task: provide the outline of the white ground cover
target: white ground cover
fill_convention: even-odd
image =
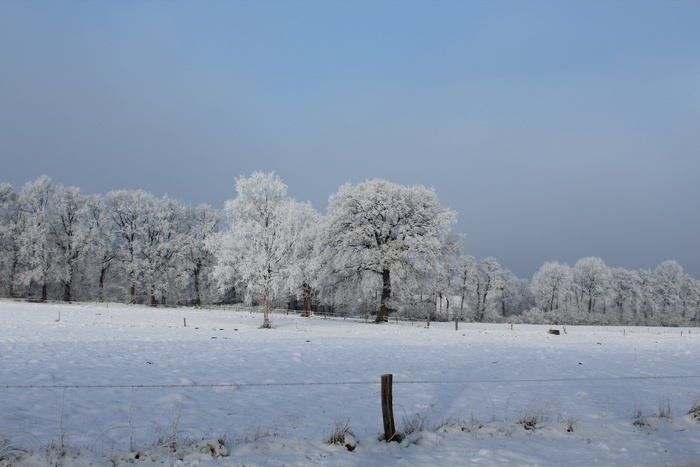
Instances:
[[[700,329],[612,327],[568,327],[559,335],[548,334],[548,326],[489,324],[461,324],[458,332],[451,323],[407,323],[378,325],[362,322],[273,314],[273,330],[260,329],[262,314],[227,310],[163,309],[109,304],[34,304],[0,300],[0,465],[76,465],[149,464],[220,466],[228,465],[435,466],[474,465],[700,465],[700,425],[688,412],[700,396]],[[403,431],[407,424],[417,429],[399,443],[378,441],[382,428],[379,381],[382,374],[394,374],[393,399],[397,430]],[[326,445],[336,422],[347,423],[359,444],[352,452],[340,445]]]

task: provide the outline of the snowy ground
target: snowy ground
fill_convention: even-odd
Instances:
[[[262,315],[243,311],[144,308],[110,304],[60,305],[0,301],[0,465],[108,465],[125,463],[211,466],[234,465],[422,466],[487,465],[700,465],[700,424],[687,414],[700,395],[700,329],[569,327],[560,336],[548,334],[546,326],[462,324],[457,332],[450,323],[379,324],[273,314],[273,330],[258,329]],[[394,412],[399,432],[406,420],[425,429],[407,435],[401,443],[381,443],[380,375],[394,374]],[[354,451],[325,443],[337,420],[347,422],[359,443]],[[526,430],[524,419],[536,425]],[[287,383],[341,383],[296,385]]]

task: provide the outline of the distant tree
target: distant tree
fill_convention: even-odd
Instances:
[[[636,272],[626,270],[622,268],[614,268],[610,270],[609,283],[607,289],[607,294],[612,310],[617,313],[620,324],[640,324],[638,313],[642,306],[643,300],[642,284],[639,276]]]
[[[686,280],[682,266],[677,261],[669,260],[662,263],[654,270],[652,280],[652,292],[660,324],[665,325],[679,325],[682,312],[682,299],[681,297]]]
[[[120,190],[107,193],[108,208],[113,221],[116,238],[116,243],[119,261],[124,265],[128,278],[128,294],[130,303],[136,303],[136,295],[144,273],[143,264],[144,260],[143,253],[143,247],[147,233],[146,228],[146,222],[148,214],[154,211],[155,198],[142,190]]]
[[[286,248],[292,251],[291,255],[294,260],[287,266],[287,283],[289,291],[303,301],[303,315],[307,317],[311,316],[312,306],[311,302],[314,288],[318,282],[317,277],[320,266],[317,256],[319,247],[318,243],[321,229],[321,215],[307,202],[303,203],[289,200],[286,204],[286,208],[280,221],[286,224],[284,240],[287,244]]]
[[[5,282],[7,291],[6,296],[11,298],[15,296],[15,291],[17,286],[18,280],[17,276],[19,271],[22,248],[22,233],[24,226],[24,214],[21,208],[19,194],[11,184],[0,184],[0,267],[1,281]]]
[[[487,318],[494,319],[502,315],[502,304],[501,297],[503,286],[503,282],[502,275],[503,271],[499,263],[493,257],[489,257],[478,263],[473,273],[473,280],[475,285],[477,300],[475,318],[476,322],[484,322]]]
[[[458,261],[458,283],[457,287],[460,298],[459,312],[460,320],[465,318],[465,309],[469,309],[469,301],[471,300],[476,303],[476,299],[470,297],[476,297],[476,287],[471,287],[474,282],[473,278],[476,277],[478,267],[478,263],[473,256],[466,256],[462,255]],[[476,305],[472,306],[476,309]]]
[[[206,243],[220,228],[223,221],[223,217],[220,212],[207,205],[201,205],[193,209],[187,209],[184,220],[187,228],[180,251],[185,275],[187,281],[191,280],[193,288],[195,306],[202,306],[202,283],[209,270],[213,267],[214,259],[213,254],[204,247]]]
[[[587,257],[577,261],[572,270],[573,281],[577,294],[577,299],[580,305],[585,303],[588,313],[592,313],[594,303],[597,298],[604,296],[610,274],[609,269],[601,259],[596,257]]]
[[[501,303],[501,314],[505,317],[515,315],[519,315],[531,308],[534,304],[530,288],[530,284],[527,280],[519,278],[509,270],[504,270],[502,274],[502,289],[500,293]]]
[[[453,297],[459,293],[459,281],[460,261],[462,253],[462,235],[449,234],[442,237],[442,248],[434,261],[427,262],[421,261],[416,264],[417,268],[400,268],[395,272],[400,272],[400,282],[394,281],[392,293],[396,295],[403,315],[405,310],[414,318],[425,318],[428,327],[433,318],[447,320],[454,319],[456,328],[463,317],[458,308]]]
[[[458,323],[463,317],[459,310],[451,311],[456,308],[452,302],[453,296],[459,287],[460,260],[462,257],[462,246],[463,236],[454,234],[442,236],[443,246],[439,256],[433,261],[429,263],[419,263],[425,266],[418,280],[423,280],[432,278],[438,302],[441,306],[443,301],[445,305],[444,314],[445,319],[449,320],[452,312],[452,318],[458,328]],[[430,317],[430,313],[428,313],[428,321]]]
[[[537,307],[543,311],[550,312],[558,309],[564,304],[572,283],[572,276],[571,269],[568,265],[556,262],[547,262],[536,272],[531,283],[531,287],[534,300]]]
[[[184,219],[185,207],[179,202],[166,196],[161,199],[152,199],[144,205],[143,218],[143,233],[141,245],[142,267],[141,267],[143,279],[147,287],[151,306],[157,306],[159,294],[161,304],[166,304],[169,287],[175,280],[176,257],[182,246],[184,233],[186,229]]]
[[[435,192],[420,186],[406,187],[376,179],[356,185],[344,184],[329,200],[324,237],[323,261],[329,266],[333,275],[341,279],[356,278],[368,273],[381,280],[380,299],[376,322],[387,322],[389,313],[389,304],[392,297],[392,270],[418,271],[425,264],[432,264],[440,258],[444,240],[456,218],[454,211],[441,207]]]
[[[56,275],[63,286],[63,300],[70,302],[72,298],[72,293],[77,263],[81,258],[88,248],[94,237],[95,227],[94,218],[91,218],[86,196],[82,195],[79,188],[59,186],[55,192],[55,219],[51,226],[52,239],[57,246],[55,264]]]
[[[97,276],[97,298],[100,302],[104,301],[106,297],[105,292],[108,272],[117,261],[118,255],[118,250],[116,234],[117,227],[111,216],[105,199],[101,196],[96,195],[92,195],[87,198],[86,203],[89,217],[94,229],[94,234],[88,248],[88,257],[86,267],[89,268],[90,273]]]
[[[636,324],[647,325],[655,324],[654,321],[656,313],[656,304],[654,298],[653,283],[652,272],[648,270],[635,270],[633,272],[640,291],[640,303],[637,310],[638,316],[635,322]]]
[[[682,290],[683,316],[687,321],[691,321],[700,322],[700,281],[687,275],[685,277],[685,284]]]
[[[249,178],[242,177],[237,179],[236,184],[237,197],[226,202],[225,209],[231,220],[231,228],[212,239],[209,243],[210,249],[216,252],[218,259],[215,272],[223,289],[229,286],[228,280],[236,276],[245,284],[247,300],[251,301],[254,295],[262,296],[264,317],[262,328],[270,328],[269,311],[270,302],[288,282],[290,271],[296,259],[295,230],[290,214],[296,211],[296,202],[287,197],[287,187],[275,173],[254,172]]]
[[[54,187],[50,178],[46,176],[42,176],[34,182],[25,184],[20,193],[20,205],[23,212],[24,223],[20,239],[21,249],[21,260],[25,267],[20,277],[25,285],[29,286],[33,283],[39,284],[41,288],[41,300],[46,301],[48,297],[48,288],[52,275],[52,270],[54,266],[55,246],[51,238],[51,228],[54,221]]]

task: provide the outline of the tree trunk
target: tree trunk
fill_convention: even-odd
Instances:
[[[106,277],[107,272],[107,268],[103,266],[101,269],[100,273],[99,282],[99,301],[102,302],[104,301],[104,292]]]
[[[268,295],[266,292],[264,296],[263,305],[264,321],[262,327],[262,328],[267,329],[271,328],[271,325],[269,320],[268,299]]]
[[[71,302],[72,297],[71,296],[72,286],[74,274],[74,269],[73,262],[69,261],[68,267],[68,271],[69,279],[68,281],[64,283],[64,296],[63,298],[65,302]]]
[[[66,302],[71,302],[71,283],[67,281],[64,285],[64,295],[63,300]]]
[[[42,294],[41,301],[43,302],[47,302],[47,284],[46,280],[44,280],[42,286]]]
[[[136,281],[137,271],[136,272],[135,254],[133,244],[133,236],[132,234],[131,239],[129,246],[130,256],[130,298],[131,304],[135,304]]]
[[[549,309],[544,311],[553,311],[554,307],[554,303],[556,294],[556,289],[553,289],[549,305]]]
[[[477,300],[476,309],[476,314],[475,319],[477,322],[481,322],[483,318],[481,315],[482,305],[481,307],[481,302],[482,298],[480,290],[480,283],[477,276],[476,289]]]
[[[16,271],[19,261],[17,255],[14,255],[10,271],[9,288],[8,294],[9,298],[14,298],[15,290],[16,275]]]
[[[194,269],[193,276],[194,281],[195,301],[195,306],[200,308],[201,304],[200,283],[200,267],[199,265]]]
[[[385,268],[382,272],[383,285],[381,297],[380,309],[375,321],[377,323],[383,323],[388,322],[388,315],[389,313],[388,302],[391,296],[391,287],[390,270]]]
[[[307,317],[311,317],[311,288],[308,283],[304,282],[302,286],[303,305],[303,309],[302,316]]]

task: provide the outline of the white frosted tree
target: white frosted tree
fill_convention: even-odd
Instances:
[[[503,314],[501,297],[503,287],[502,268],[494,257],[488,257],[479,263],[474,273],[477,301],[475,319],[478,322],[482,322],[487,319],[495,319]]]
[[[597,299],[602,298],[605,294],[610,275],[610,271],[601,258],[593,257],[587,257],[577,261],[572,270],[573,282],[578,302],[580,307],[585,305],[588,313],[592,313]]]
[[[230,287],[230,281],[235,278],[244,284],[246,291],[246,298],[250,303],[255,295],[261,297],[263,305],[263,328],[270,328],[269,310],[270,302],[287,284],[291,274],[290,270],[295,260],[295,247],[289,214],[294,211],[295,202],[287,196],[287,187],[275,173],[254,172],[249,178],[241,177],[236,180],[237,197],[226,202],[225,210],[231,220],[231,228],[209,241],[210,249],[216,252],[218,262],[215,268],[215,274],[219,281],[221,290]]]
[[[161,199],[153,199],[144,204],[143,217],[143,233],[141,247],[141,255],[143,259],[141,263],[141,271],[150,299],[150,306],[157,306],[159,294],[161,304],[166,304],[168,294],[171,290],[170,284],[175,281],[175,260],[184,240],[183,235],[186,229],[184,221],[185,207],[179,202],[166,196]]]
[[[691,321],[700,322],[700,281],[685,274],[685,279],[681,297],[683,305],[683,309],[682,313],[685,321],[687,322]]]
[[[136,295],[143,278],[143,246],[145,242],[146,232],[145,225],[148,214],[153,212],[153,207],[155,200],[152,195],[142,190],[120,190],[107,193],[108,209],[113,220],[116,239],[117,257],[124,266],[128,277],[128,294],[130,303],[136,303]]]
[[[97,195],[92,195],[87,198],[87,208],[90,221],[93,225],[94,233],[92,240],[89,245],[88,254],[88,258],[86,266],[91,274],[97,277],[97,299],[101,302],[105,300],[106,296],[105,292],[108,274],[112,267],[117,262],[118,252],[116,233],[117,228],[111,216],[104,198]]]
[[[607,289],[607,298],[612,309],[617,315],[618,320],[620,324],[630,324],[641,325],[639,311],[643,304],[643,297],[642,284],[638,273],[621,268],[613,268],[610,270],[609,283]]]
[[[77,264],[86,251],[93,240],[96,224],[90,214],[87,198],[81,192],[79,188],[59,186],[55,191],[55,211],[54,220],[51,225],[52,238],[56,245],[55,274],[63,286],[63,301],[72,301],[73,287]]]
[[[207,205],[201,205],[195,208],[186,209],[185,216],[186,233],[183,237],[180,253],[184,275],[182,281],[191,282],[194,295],[193,300],[194,306],[202,306],[202,286],[214,261],[212,253],[205,248],[206,242],[219,231],[223,218],[220,212]]]
[[[564,305],[572,283],[572,275],[571,268],[566,264],[555,262],[547,262],[534,274],[531,284],[531,289],[536,306],[543,311],[550,312],[560,309]]]
[[[457,264],[458,270],[458,278],[457,287],[460,297],[459,312],[460,320],[465,319],[465,310],[470,308],[469,301],[476,303],[476,295],[475,288],[471,286],[474,282],[473,279],[478,269],[478,263],[474,257],[470,255],[462,255],[459,259]]]
[[[40,176],[35,182],[25,184],[20,193],[20,205],[23,212],[23,226],[20,239],[21,247],[20,255],[24,268],[20,277],[24,285],[30,286],[33,282],[41,286],[41,300],[46,302],[48,293],[48,286],[52,276],[53,260],[56,253],[54,244],[51,238],[51,227],[53,222],[54,196],[54,187],[50,178],[46,176]]]
[[[443,312],[446,320],[450,320],[450,312],[457,328],[458,323],[462,316],[460,310],[454,311],[453,295],[458,287],[459,280],[458,276],[460,268],[460,260],[462,256],[462,244],[463,236],[454,234],[442,236],[443,244],[442,250],[436,260],[428,263],[419,263],[424,266],[424,270],[417,276],[418,282],[432,282],[438,302],[438,311]],[[430,321],[430,312],[428,312],[428,326]],[[444,301],[444,311],[442,307]]]
[[[14,297],[16,288],[18,281],[18,277],[22,247],[21,241],[24,222],[23,212],[21,208],[19,194],[11,184],[0,184],[0,275],[1,273],[0,283],[5,283],[7,297]]]
[[[311,316],[311,303],[313,290],[317,282],[317,277],[320,266],[317,255],[321,221],[321,215],[307,202],[298,202],[289,200],[283,204],[284,210],[280,215],[280,221],[285,225],[284,232],[283,248],[290,250],[292,259],[286,267],[287,284],[289,291],[303,301],[303,316]]]
[[[652,288],[652,295],[656,306],[657,320],[663,325],[681,325],[682,303],[681,297],[686,279],[682,266],[678,262],[671,260],[662,262],[654,271],[651,284]]]
[[[519,278],[509,270],[504,270],[502,274],[501,309],[501,314],[505,317],[521,314],[532,307],[533,301],[529,281]]]
[[[379,279],[380,288],[379,293],[380,298],[376,322],[387,322],[389,313],[389,304],[392,297],[392,274],[402,270],[406,273],[416,271],[439,260],[445,237],[456,220],[455,212],[441,206],[434,191],[421,186],[407,187],[376,179],[355,185],[348,183],[342,186],[329,200],[324,237],[323,260],[330,269],[329,273],[341,280],[358,278],[365,274],[371,275],[370,280]]]

